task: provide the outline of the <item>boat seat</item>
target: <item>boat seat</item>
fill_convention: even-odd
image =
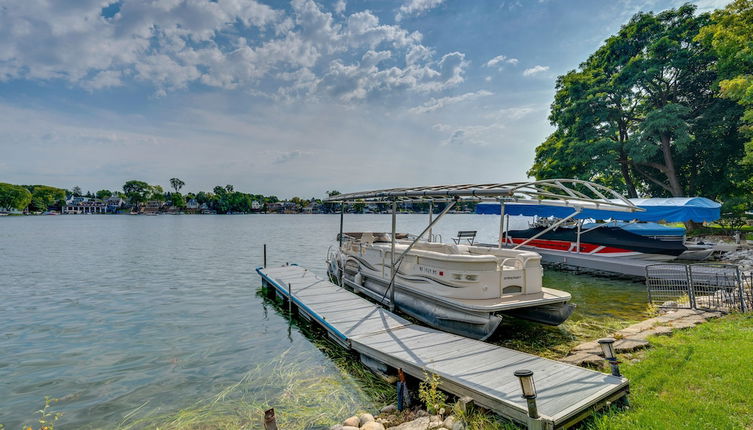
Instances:
[[[467,241],[469,245],[473,245],[477,232],[478,231],[458,231],[458,233],[456,237],[452,238],[452,239],[455,243],[456,244],[460,244],[461,240],[465,240]]]

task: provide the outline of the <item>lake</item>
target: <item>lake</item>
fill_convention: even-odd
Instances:
[[[51,410],[64,412],[58,423],[60,429],[151,428],[144,419],[172,419],[177,411],[212,411],[218,415],[238,413],[239,405],[252,405],[254,411],[267,405],[295,405],[305,422],[323,425],[336,418],[322,412],[346,413],[380,406],[358,377],[351,374],[313,337],[293,324],[259,294],[260,280],[254,269],[262,263],[262,244],[268,244],[268,265],[296,262],[324,276],[327,247],[334,245],[339,226],[339,215],[147,216],[0,217],[0,422],[9,430],[36,423],[35,412],[44,405],[44,396],[62,399]],[[572,319],[639,319],[646,310],[646,293],[642,284],[546,270],[545,286],[570,291],[578,307]],[[459,230],[479,230],[479,241],[495,242],[499,217],[479,215],[447,215],[434,230],[447,241]],[[390,231],[390,215],[345,215],[345,231]],[[427,222],[427,215],[399,215],[398,231],[419,233]],[[512,227],[525,227],[525,219],[513,219]]]

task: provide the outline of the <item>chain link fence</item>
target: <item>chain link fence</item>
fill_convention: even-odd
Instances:
[[[707,263],[685,265],[681,264],[669,263],[650,265],[646,267],[646,282],[649,298],[649,302],[653,305],[665,308],[682,308],[729,312],[737,311],[744,312],[751,311],[753,307],[753,275],[741,273],[738,265]]]

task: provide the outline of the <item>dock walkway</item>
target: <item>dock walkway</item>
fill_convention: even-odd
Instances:
[[[284,298],[291,296],[291,301],[301,314],[321,325],[336,342],[359,353],[365,362],[376,360],[394,368],[401,368],[408,374],[422,379],[425,371],[441,376],[441,389],[458,396],[470,396],[479,405],[520,423],[528,423],[526,400],[521,397],[520,384],[513,372],[520,369],[532,369],[538,394],[537,401],[541,428],[550,429],[565,427],[584,418],[593,408],[627,395],[628,383],[626,379],[609,375],[414,324],[355,294],[319,277],[303,267],[293,265],[276,268],[257,268],[265,285],[273,287]]]

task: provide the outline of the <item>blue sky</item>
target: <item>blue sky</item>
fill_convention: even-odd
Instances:
[[[237,190],[282,196],[321,197],[326,189],[353,190],[409,185],[525,180],[536,146],[552,131],[547,119],[556,77],[574,68],[638,11],[660,11],[684,3],[670,0],[549,0],[527,1],[387,0],[372,1],[148,0],[0,0],[0,182],[53,185],[68,188],[78,185],[84,190],[119,189],[127,179],[140,179],[166,187],[171,176],[185,180],[187,191],[207,190],[216,185],[233,184]],[[698,0],[700,12],[724,6],[726,0]]]

